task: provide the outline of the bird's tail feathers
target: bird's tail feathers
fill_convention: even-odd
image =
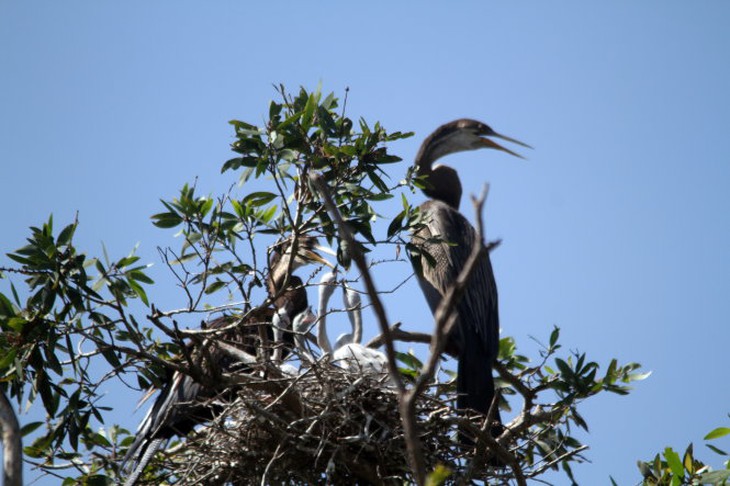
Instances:
[[[495,391],[494,380],[491,366],[485,363],[483,356],[479,356],[479,350],[475,349],[468,353],[470,346],[467,346],[467,353],[463,353],[458,362],[457,389],[457,409],[471,409],[486,415],[495,397]],[[501,424],[501,419],[498,408],[495,408],[494,420]]]
[[[149,441],[146,445],[142,446],[143,453],[138,461],[135,461],[133,469],[129,476],[125,479],[124,486],[133,486],[139,478],[147,465],[158,450],[166,438],[158,437]]]

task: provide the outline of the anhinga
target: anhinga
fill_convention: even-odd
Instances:
[[[189,375],[175,371],[170,373],[166,383],[138,428],[137,434],[122,463],[122,469],[129,463],[131,472],[124,484],[128,486],[134,485],[148,463],[161,445],[175,435],[184,436],[193,430],[195,426],[212,419],[216,411],[212,406],[200,403],[205,399],[214,397],[222,390],[214,383],[201,383]],[[270,324],[277,310],[284,310],[285,322],[291,323],[294,318],[307,310],[308,306],[306,290],[300,278],[288,273],[308,263],[330,264],[314,250],[323,248],[318,246],[316,239],[309,237],[300,237],[293,262],[291,241],[284,242],[269,258],[269,272],[267,286],[270,297],[274,298],[274,308],[260,308],[249,314],[246,321],[236,326],[236,316],[222,316],[204,325],[208,329],[219,329],[232,327],[214,338],[220,342],[228,343],[255,357],[260,343],[260,325],[266,324],[264,332],[269,340],[275,336]],[[241,364],[220,348],[210,346],[205,353],[196,352],[196,347],[191,343],[187,346],[191,356],[198,357],[206,356],[210,359],[206,366],[224,371],[245,370],[246,366]],[[283,337],[284,343],[275,342],[275,350],[283,345],[293,346],[293,334],[289,332],[277,332],[277,337]]]
[[[416,265],[419,283],[434,314],[447,290],[453,285],[476,244],[480,244],[475,229],[459,211],[462,189],[458,174],[453,168],[443,165],[432,165],[436,160],[451,153],[488,148],[496,149],[521,157],[487,137],[499,138],[527,147],[528,145],[497,133],[484,123],[468,119],[460,119],[441,126],[425,139],[415,159],[416,175],[421,178],[425,186],[423,192],[432,199],[420,205],[425,225],[413,235],[412,242],[433,257],[435,263],[431,266],[428,260],[421,256],[420,265]],[[489,255],[485,252],[456,307],[458,319],[446,341],[445,352],[458,358],[457,393],[457,408],[475,410],[486,415],[495,395],[492,367],[498,351],[499,327],[497,290]],[[500,421],[498,409],[494,420]],[[437,237],[441,242],[429,241]]]

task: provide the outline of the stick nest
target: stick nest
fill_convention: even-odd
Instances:
[[[157,464],[165,473],[165,480],[179,484],[233,485],[256,484],[397,484],[413,480],[407,457],[398,405],[398,394],[386,375],[366,374],[343,369],[324,358],[304,365],[297,375],[285,373],[270,362],[262,365],[231,393],[217,395],[208,405],[222,410],[213,421],[191,434],[183,443],[168,450]],[[434,385],[433,392],[419,396],[417,408],[425,461],[430,471],[442,464],[454,471],[462,467],[472,450],[460,447],[455,438],[456,425],[470,419],[456,415],[448,402],[444,401],[439,389],[446,385]],[[472,422],[477,428],[482,420],[473,417]]]

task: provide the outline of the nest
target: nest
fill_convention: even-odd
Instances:
[[[263,364],[253,375],[249,374],[234,394],[220,395],[214,399],[216,408],[223,410],[215,420],[191,434],[184,442],[166,452],[158,463],[167,481],[182,484],[230,485],[259,484],[400,484],[413,480],[409,466],[398,405],[398,394],[386,375],[368,374],[343,369],[324,358],[306,365],[296,374],[283,372],[271,363]],[[424,459],[430,471],[444,465],[453,472],[469,464],[471,476],[478,477],[488,469],[474,469],[475,461],[467,461],[474,449],[461,447],[456,440],[456,425],[468,419],[477,427],[484,418],[457,416],[440,391],[445,385],[434,385],[433,391],[419,398],[417,406]]]

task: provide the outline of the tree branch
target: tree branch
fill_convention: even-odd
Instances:
[[[4,393],[0,393],[0,432],[2,433],[3,453],[3,486],[22,486],[22,441],[19,424],[13,409],[12,405]]]

